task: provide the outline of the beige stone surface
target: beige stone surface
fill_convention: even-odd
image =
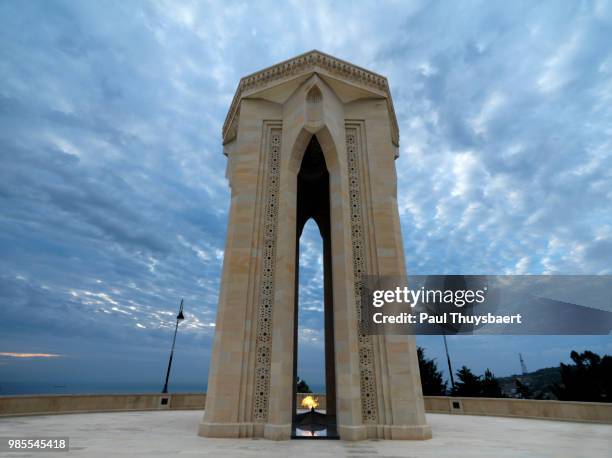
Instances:
[[[58,413],[116,411],[184,409],[193,409],[204,410],[206,399],[206,393],[183,393],[179,394],[115,394],[41,395],[0,396],[0,416]],[[162,403],[162,399],[167,399],[166,404]]]
[[[206,401],[206,393],[172,393],[167,395],[155,394],[116,394],[94,395],[46,395],[24,396],[0,396],[0,416],[9,416],[89,412],[155,410],[204,410]],[[445,413],[492,416],[502,416],[587,422],[612,424],[612,403],[596,403],[546,400],[528,400],[505,398],[465,398],[437,396],[424,396],[426,413]],[[326,394],[314,394],[319,403],[318,410],[326,410]],[[299,407],[305,394],[297,394],[295,404]],[[168,402],[165,406],[160,402],[164,398],[168,398]],[[458,403],[458,407],[453,407],[453,402]]]
[[[85,457],[177,457],[261,457],[314,457],[318,458],[395,457],[417,458],[434,457],[549,457],[588,458],[609,457],[612,449],[612,426],[579,423],[439,414],[427,414],[427,420],[434,432],[433,439],[426,441],[378,441],[368,440],[360,442],[296,440],[279,442],[262,439],[219,439],[198,437],[194,431],[202,413],[193,411],[162,411],[158,412],[134,412],[60,415],[0,419],[0,437],[38,434],[48,436],[66,436],[70,438],[71,452],[66,456]],[[0,453],[0,456],[28,457],[65,456],[61,453]]]
[[[426,420],[413,336],[361,336],[358,329],[359,294],[362,274],[406,276],[397,202],[395,160],[398,156],[399,130],[386,77],[317,51],[312,51],[242,78],[230,107],[222,133],[232,197],[212,359],[209,372],[207,407],[198,434],[213,437],[243,437],[262,436],[275,439],[289,439],[293,415],[294,311],[295,300],[297,175],[307,146],[314,134],[321,146],[329,176],[331,258],[336,409],[337,428],[342,439],[428,439],[431,435]]]
[[[565,401],[498,398],[463,398],[436,396],[425,397],[425,407],[428,412],[447,413],[471,415],[500,416],[562,420],[567,421],[595,422],[612,424],[612,403],[581,402]]]

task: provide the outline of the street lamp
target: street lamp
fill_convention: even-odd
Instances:
[[[452,366],[448,348],[446,334],[443,328],[443,337],[445,350],[447,359],[447,363],[448,365],[451,384],[451,392],[454,392],[455,388],[455,384],[454,379]]]
[[[183,299],[181,299],[179,310],[178,314],[176,318],[176,324],[175,329],[169,361],[166,375],[165,382],[162,393],[168,393],[168,385],[169,377],[171,369],[172,362],[178,327],[180,321],[184,320],[183,307]]]

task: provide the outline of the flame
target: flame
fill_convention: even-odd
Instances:
[[[308,396],[304,397],[301,402],[301,406],[309,409],[313,409],[319,406],[318,400],[309,394]]]

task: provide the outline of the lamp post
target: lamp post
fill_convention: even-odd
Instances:
[[[176,324],[175,329],[169,361],[166,375],[165,382],[162,393],[168,393],[168,385],[169,377],[171,369],[172,362],[178,327],[180,321],[184,320],[183,309],[183,299],[181,299],[179,310],[178,314],[176,318]]]
[[[443,337],[445,349],[447,360],[448,365],[451,384],[451,391],[454,392],[455,386],[454,378],[453,373],[451,362],[449,354],[446,336],[446,334],[443,329]]]

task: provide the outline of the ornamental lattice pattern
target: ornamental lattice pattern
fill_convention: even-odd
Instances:
[[[254,398],[254,410],[253,414],[255,421],[263,422],[267,420],[268,413],[270,382],[270,369],[272,306],[273,306],[276,241],[277,232],[279,176],[281,141],[281,129],[274,128],[269,131],[269,142],[267,156],[267,177],[263,221],[263,262],[261,268],[261,290],[259,296],[259,305],[257,317],[256,355],[255,372],[256,380]]]
[[[362,277],[365,273],[365,247],[361,209],[361,192],[359,166],[359,154],[358,131],[354,128],[346,128],[346,142],[348,162],[348,170],[351,217],[351,229],[354,281],[355,301],[359,325],[358,338],[362,416],[365,423],[373,423],[377,422],[376,384],[373,360],[373,347],[371,336],[366,335],[361,323],[361,309],[360,304],[363,285]]]

